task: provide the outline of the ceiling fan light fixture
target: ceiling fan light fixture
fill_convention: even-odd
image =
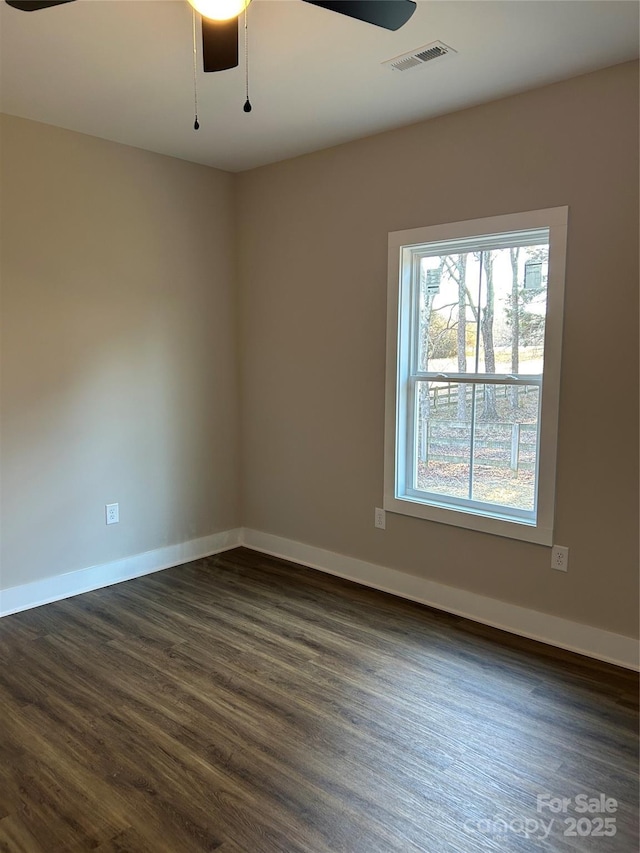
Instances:
[[[205,18],[216,21],[225,21],[237,18],[247,7],[252,0],[188,0],[194,9]]]

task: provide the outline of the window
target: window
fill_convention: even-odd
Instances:
[[[390,511],[548,545],[552,544],[558,407],[567,219],[568,208],[557,208],[391,233],[389,239],[388,336],[384,508]]]

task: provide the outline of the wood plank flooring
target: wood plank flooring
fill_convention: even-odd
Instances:
[[[0,620],[0,852],[37,853],[96,850],[100,853],[338,853],[483,853],[487,851],[535,851],[631,853],[638,850],[638,678],[632,673],[519,638],[242,548]],[[576,795],[616,799],[614,812],[578,812]],[[537,811],[537,795],[571,798],[565,812]]]

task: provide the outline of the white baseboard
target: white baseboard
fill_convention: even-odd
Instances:
[[[377,589],[519,635],[631,669],[639,669],[639,643],[631,638],[438,583],[382,566],[255,530],[237,528],[187,542],[165,547],[112,562],[75,571],[0,591],[0,617],[8,615],[158,571],[243,545],[251,549],[288,560]]]
[[[0,617],[25,610],[155,572],[239,546],[241,542],[241,529],[233,529],[186,542],[168,546],[115,561],[67,573],[0,591]]]
[[[297,563],[442,610],[525,637],[634,670],[639,669],[639,643],[632,638],[438,583],[378,565],[251,529],[244,529],[241,534],[242,544],[249,548]]]

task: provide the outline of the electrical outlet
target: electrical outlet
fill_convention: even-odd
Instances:
[[[119,505],[120,504],[116,503],[105,505],[106,525],[119,523]]]
[[[569,552],[569,548],[564,546],[555,545],[552,547],[551,558],[551,567],[556,570],[566,572],[568,571]]]
[[[384,509],[380,508],[375,508],[374,524],[376,528],[384,530],[386,527],[386,514]]]

